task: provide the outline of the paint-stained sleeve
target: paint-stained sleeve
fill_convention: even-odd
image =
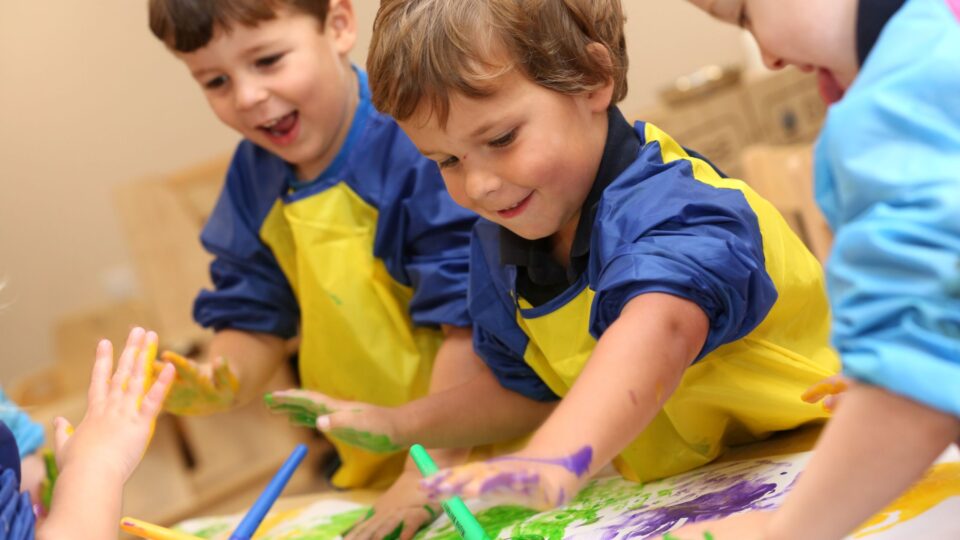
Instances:
[[[474,349],[489,368],[503,387],[538,401],[554,401],[560,399],[524,360],[524,353],[529,340],[516,323],[515,312],[506,282],[503,268],[498,266],[498,228],[488,221],[480,220],[474,229],[471,245],[469,288],[469,310],[474,322],[473,339]]]
[[[816,150],[817,197],[837,231],[834,247],[826,269],[833,314],[833,340],[847,374],[960,417],[960,70],[943,68],[960,56],[960,22],[940,4],[909,3],[885,30],[863,73],[865,77],[835,108]]]
[[[763,320],[777,299],[776,289],[765,268],[762,239],[757,217],[740,191],[713,187],[694,178],[689,162],[680,160],[657,168],[640,183],[619,183],[607,189],[595,224],[590,281],[597,286],[590,331],[597,338],[616,320],[625,304],[638,295],[654,292],[671,294],[695,302],[709,319],[709,333],[698,359],[720,346],[745,336]],[[641,151],[659,153],[655,144]],[[646,175],[649,171],[634,172]]]
[[[209,268],[214,289],[201,291],[194,304],[194,317],[200,325],[218,330],[232,329],[266,333],[288,338],[297,335],[299,316],[298,304],[290,286],[273,254],[259,236],[259,230],[276,195],[270,196],[258,191],[263,185],[262,178],[259,186],[255,181],[255,151],[244,143],[236,154],[228,172],[226,183],[215,208],[201,234],[201,241],[205,249],[215,257]]]

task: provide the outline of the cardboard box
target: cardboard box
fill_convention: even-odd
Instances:
[[[746,99],[751,109],[751,114],[756,123],[757,141],[770,144],[788,144],[812,142],[820,131],[826,112],[826,107],[819,93],[816,76],[791,68],[744,82]]]
[[[641,113],[634,119],[650,122],[663,130],[685,147],[703,155],[728,176],[739,177],[741,172],[740,163],[740,154],[743,149],[757,140],[757,134],[745,93],[737,85],[698,99],[673,106],[665,105]]]

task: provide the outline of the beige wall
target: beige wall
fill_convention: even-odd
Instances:
[[[66,314],[104,305],[137,292],[131,264],[111,199],[117,185],[172,171],[231,150],[237,137],[217,123],[186,71],[153,39],[146,27],[146,0],[97,0],[89,3],[72,0],[4,0],[0,24],[0,162],[0,280],[6,277],[7,287],[0,295],[0,383],[53,361],[52,324]],[[654,101],[656,87],[705,63],[739,62],[741,52],[738,32],[709,21],[680,0],[625,0],[631,61],[630,95],[622,108],[631,112]],[[363,31],[355,59],[362,64],[376,1],[356,1]]]

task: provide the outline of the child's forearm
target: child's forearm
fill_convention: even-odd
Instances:
[[[960,435],[960,419],[872,386],[856,385],[846,392],[836,414],[826,427],[800,480],[783,505],[771,520],[768,538],[775,540],[793,538],[816,539],[840,539],[881,509],[916,482],[941,452]]]
[[[601,468],[643,431],[678,385],[686,369],[702,348],[707,333],[707,318],[697,305],[679,298],[663,294],[646,294],[632,299],[623,310],[619,318],[604,333],[579,377],[556,411],[538,431],[528,445],[526,453],[551,456],[574,454],[589,445],[591,457],[588,470],[591,475]]]
[[[502,387],[491,372],[485,367],[469,381],[436,394],[409,403],[393,410],[404,424],[405,439],[411,443],[417,442],[429,448],[462,448],[505,441],[525,435],[537,428],[556,406],[556,402],[539,402]]]
[[[219,357],[226,358],[239,383],[235,404],[243,404],[255,399],[260,400],[266,384],[283,364],[288,355],[287,353],[286,340],[274,335],[226,329],[217,333],[211,342],[208,357],[211,361]]]
[[[121,508],[123,477],[118,477],[114,467],[99,467],[91,460],[80,460],[84,467],[72,466],[61,471],[54,489],[50,513],[37,529],[37,539],[42,540],[67,540],[92,538],[103,539],[117,539]]]

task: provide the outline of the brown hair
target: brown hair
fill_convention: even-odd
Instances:
[[[400,121],[412,116],[425,98],[442,127],[448,118],[450,91],[472,97],[482,97],[492,94],[492,80],[515,67],[538,85],[564,94],[573,95],[597,89],[612,80],[614,85],[612,104],[620,101],[627,93],[626,71],[628,63],[623,27],[625,20],[619,0],[383,0],[375,21],[367,65],[373,100],[377,108]],[[594,42],[605,47],[609,55],[601,55],[587,47]]]
[[[329,6],[329,0],[149,0],[149,26],[154,35],[172,49],[179,52],[189,53],[207,45],[212,37],[215,27],[226,29],[237,23],[246,26],[254,26],[261,22],[275,18],[279,9],[288,8],[314,16],[322,26],[325,21]]]

